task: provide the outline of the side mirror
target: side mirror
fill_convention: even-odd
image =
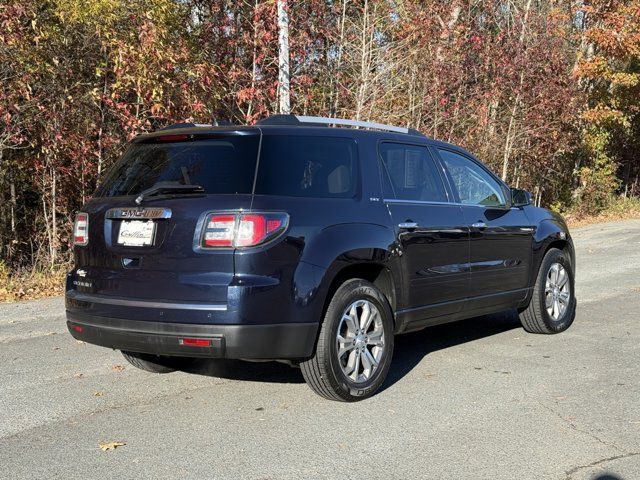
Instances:
[[[515,207],[523,207],[532,204],[532,197],[530,193],[524,190],[515,188],[511,188],[511,192],[512,206]]]

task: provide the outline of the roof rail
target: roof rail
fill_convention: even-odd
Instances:
[[[360,121],[345,119],[322,117],[291,115],[273,115],[257,122],[257,124],[266,125],[299,125],[303,124],[312,125],[343,125],[362,128],[407,134],[425,136],[416,130],[404,127],[389,125],[373,122]]]
[[[211,123],[205,123],[183,122],[177,123],[166,126],[159,130],[168,130],[180,128],[204,127],[231,126],[234,124],[227,120],[219,120],[214,118]]]
[[[176,129],[181,128],[204,127],[208,127],[212,125],[210,124],[204,124],[189,122],[179,122],[181,123],[177,123],[169,125],[158,130],[160,130],[160,131]]]

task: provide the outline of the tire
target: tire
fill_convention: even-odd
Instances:
[[[301,371],[309,387],[322,397],[332,400],[349,402],[362,400],[371,396],[380,388],[386,378],[393,354],[394,338],[392,311],[386,298],[372,283],[361,279],[351,279],[342,284],[332,297],[323,320],[314,356],[300,364]],[[361,329],[367,318],[371,319],[366,329]],[[341,343],[339,339],[352,341]],[[345,372],[352,370],[351,377]],[[339,351],[344,352],[338,357]]]
[[[528,306],[520,312],[520,319],[524,329],[529,333],[554,334],[562,332],[568,329],[574,321],[576,312],[576,304],[574,276],[569,260],[564,252],[556,248],[552,248],[547,251],[542,261],[536,280],[532,297]],[[552,313],[549,313],[547,303],[548,298],[553,303],[555,298],[560,299],[562,293],[554,282],[550,282],[556,286],[556,290],[552,287],[549,294],[547,290],[547,280],[549,275],[552,280],[554,276],[551,268],[560,268],[560,272],[564,270],[569,290],[569,298],[566,302],[565,310],[561,314],[552,307]],[[562,303],[559,299],[558,306],[562,307]],[[558,284],[563,282],[559,280]]]
[[[185,367],[192,363],[193,359],[181,357],[174,357],[160,356],[133,352],[121,351],[122,354],[127,361],[136,368],[149,372],[162,374],[171,373],[177,370]]]

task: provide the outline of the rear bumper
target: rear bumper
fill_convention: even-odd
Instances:
[[[90,315],[67,310],[67,325],[72,336],[78,340],[105,347],[136,352],[170,356],[246,359],[287,359],[311,357],[314,348],[318,327],[317,323],[289,323],[258,325],[226,325],[192,324],[131,320]],[[210,340],[210,346],[187,346],[180,343],[181,338],[190,338]]]

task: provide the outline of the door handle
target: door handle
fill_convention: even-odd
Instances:
[[[402,229],[414,229],[418,227],[418,223],[410,221],[406,221],[399,224],[398,225],[399,228]]]
[[[482,221],[480,221],[473,223],[471,226],[474,228],[480,229],[484,229],[487,228],[487,224],[486,223]]]

